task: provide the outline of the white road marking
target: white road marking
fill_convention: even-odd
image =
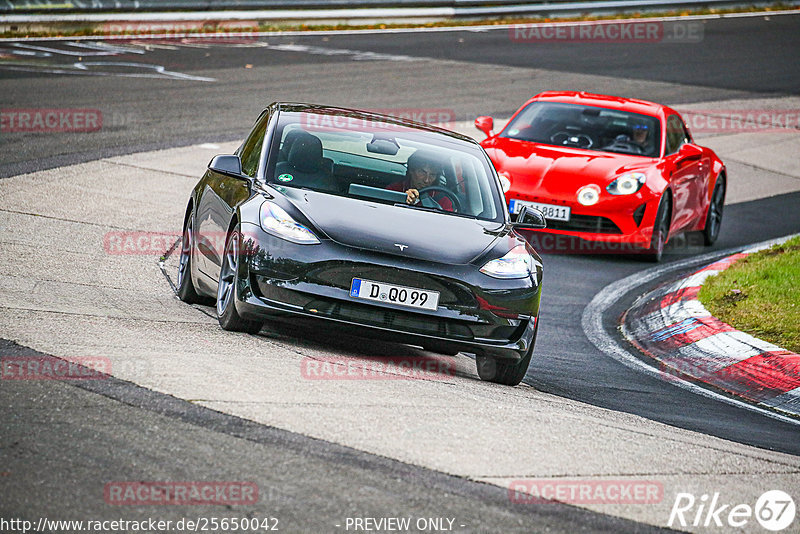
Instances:
[[[362,61],[366,60],[373,61],[418,61],[426,58],[413,57],[405,55],[387,54],[356,50],[331,48],[302,45],[292,44],[281,44],[279,45],[266,45],[266,48],[282,51],[306,53],[314,55],[335,56],[349,56],[356,61]]]
[[[197,76],[166,70],[165,66],[143,63],[121,62],[112,62],[77,62],[71,65],[57,66],[44,66],[33,64],[0,64],[0,69],[27,72],[61,74],[99,76],[113,76],[139,78],[155,78],[182,79],[194,81],[215,82],[215,78]],[[112,72],[100,70],[90,70],[90,67],[110,67],[125,67],[149,70],[154,72]]]
[[[171,71],[167,71],[164,66],[144,63],[126,62],[114,62],[99,61],[95,62],[78,62],[72,65],[77,69],[82,70],[88,70],[89,67],[104,67],[111,66],[116,67],[120,66],[134,68],[139,68],[147,70],[152,70],[157,74],[123,73],[108,73],[101,71],[102,74],[123,76],[124,77],[153,77],[172,78],[198,81],[215,82],[215,78],[197,76]]]
[[[111,51],[82,51],[66,50],[58,48],[40,46],[24,43],[13,43],[12,46],[25,49],[51,53],[51,54],[55,54],[71,56],[81,56],[85,57],[96,56],[104,56],[117,55],[117,52]],[[72,43],[66,42],[65,44],[69,45]],[[75,43],[76,46],[81,46],[77,43]]]
[[[90,49],[111,52],[115,54],[145,54],[145,51],[134,47],[116,44],[114,45],[100,41],[98,42],[69,42],[68,44],[73,47]]]

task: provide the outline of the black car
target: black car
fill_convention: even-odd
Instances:
[[[307,319],[332,326],[449,354],[463,351],[475,354],[481,379],[511,385],[519,384],[527,370],[536,340],[542,277],[542,260],[516,229],[544,227],[544,219],[538,211],[526,210],[511,222],[496,173],[482,147],[469,137],[406,120],[348,109],[289,103],[273,103],[262,113],[236,154],[215,156],[192,193],[186,210],[178,279],[179,298],[191,304],[215,299],[220,325],[227,330],[257,332],[266,320]]]

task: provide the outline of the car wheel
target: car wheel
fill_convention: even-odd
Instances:
[[[516,386],[524,379],[531,361],[538,332],[538,318],[537,320],[536,329],[529,349],[523,358],[518,361],[500,359],[481,355],[476,355],[476,365],[478,374],[481,380],[511,386]]]
[[[721,226],[726,188],[725,180],[723,176],[719,176],[717,180],[713,191],[706,218],[706,222],[703,232],[704,244],[707,246],[713,245],[718,238]]]
[[[479,377],[484,381],[496,383],[511,386],[516,386],[521,382],[527,372],[531,359],[533,350],[532,349],[527,352],[525,357],[518,361],[499,359],[493,357],[487,356],[476,355],[476,364]]]
[[[198,294],[192,282],[192,253],[194,245],[193,220],[193,214],[190,215],[184,228],[181,244],[181,248],[178,269],[177,285],[178,289],[178,296],[181,301],[191,304],[201,303],[203,299]]]
[[[662,258],[664,248],[668,238],[670,222],[670,210],[669,206],[668,195],[664,194],[661,199],[654,224],[650,247],[645,256],[651,261],[656,262],[660,262]]]
[[[240,256],[240,230],[238,224],[227,236],[224,255],[223,255],[217,294],[216,309],[220,326],[225,330],[252,333],[256,333],[260,330],[262,325],[260,322],[250,321],[241,318],[236,310],[235,303]]]

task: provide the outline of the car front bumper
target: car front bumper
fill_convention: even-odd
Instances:
[[[245,224],[243,229],[246,258],[242,261],[236,303],[237,312],[245,318],[266,319],[283,316],[292,320],[325,320],[333,327],[409,344],[440,347],[501,358],[521,359],[532,346],[539,312],[541,271],[525,279],[501,280],[485,276],[473,265],[447,265],[380,253],[343,245],[327,240],[315,245],[296,245],[263,232],[257,225]],[[386,302],[367,301],[350,297],[350,284],[355,277],[439,292],[439,307],[434,311],[415,309]]]

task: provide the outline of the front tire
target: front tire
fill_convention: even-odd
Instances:
[[[707,246],[713,245],[716,241],[719,235],[721,225],[726,189],[726,185],[724,176],[720,175],[717,179],[707,213],[705,226],[702,232],[704,240],[704,244]]]
[[[178,292],[178,296],[180,300],[189,304],[196,304],[201,303],[203,299],[198,294],[192,282],[192,257],[194,246],[193,219],[193,213],[190,213],[184,228],[181,244],[181,249],[179,261],[177,282]]]
[[[261,330],[262,323],[243,319],[238,313],[235,306],[236,290],[239,280],[238,274],[241,249],[241,235],[240,228],[238,224],[227,236],[224,255],[223,255],[217,294],[216,308],[220,326],[225,330],[243,332],[254,334]]]
[[[536,328],[531,343],[530,347],[523,358],[518,361],[499,359],[488,356],[476,355],[476,365],[478,374],[481,380],[509,386],[516,386],[524,379],[531,361],[538,332],[538,318]]]
[[[526,374],[532,357],[533,348],[531,348],[522,359],[518,361],[499,359],[487,356],[476,355],[476,365],[478,374],[481,380],[509,386],[516,386],[522,381]]]
[[[647,259],[653,262],[660,262],[663,256],[663,251],[668,238],[670,223],[670,212],[669,197],[666,192],[662,197],[660,201],[653,228],[650,248],[646,252]]]

